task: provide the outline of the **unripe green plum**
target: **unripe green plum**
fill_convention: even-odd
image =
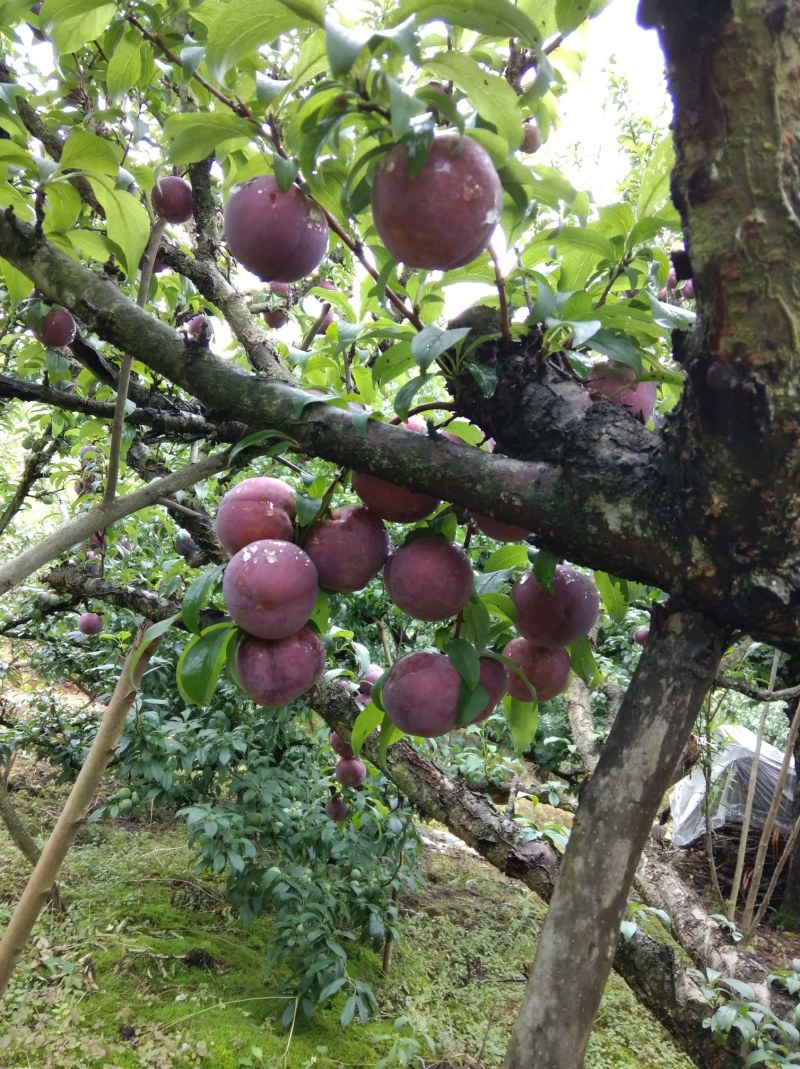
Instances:
[[[223,595],[230,617],[244,630],[263,639],[282,639],[294,634],[306,623],[314,607],[318,593],[317,572],[313,563],[304,551],[289,542],[266,539],[250,543],[237,552],[228,564],[223,579]]]
[[[154,212],[171,224],[178,224],[186,222],[193,216],[192,189],[189,182],[179,176],[166,176],[155,183],[151,193],[151,201]]]
[[[503,654],[520,667],[524,675],[536,690],[538,701],[544,703],[564,691],[569,681],[571,670],[570,660],[566,650],[562,648],[537,646],[524,638],[517,638],[510,641],[503,650]],[[508,691],[513,697],[523,701],[531,701],[533,697],[515,672],[510,671],[508,678]]]
[[[220,543],[231,553],[235,553],[249,543],[263,539],[276,539],[282,541],[291,541],[294,533],[293,522],[296,512],[295,494],[291,486],[281,480],[269,477],[254,477],[239,482],[224,495],[216,515],[215,530]]]
[[[358,787],[362,785],[366,779],[367,773],[366,766],[360,760],[353,758],[342,758],[337,763],[334,770],[336,780],[344,786],[353,787]]]
[[[334,510],[329,519],[322,520],[311,529],[304,543],[304,549],[316,566],[320,585],[339,593],[350,593],[362,589],[378,573],[388,557],[390,547],[388,534],[382,520],[367,507],[347,506]]]
[[[398,143],[390,150],[379,167],[373,181],[372,212],[375,227],[388,252],[407,266],[445,271],[467,264],[484,251],[499,220],[502,203],[502,187],[490,156],[477,142],[454,131],[437,134],[426,160],[416,175],[411,177],[405,145]]]
[[[323,643],[309,627],[302,627],[299,631],[279,640],[265,640],[250,635],[244,636],[237,649],[235,663],[236,676],[241,688],[255,701],[265,708],[279,708],[305,693],[321,678],[325,665],[325,653]]]
[[[447,656],[436,652],[421,651],[409,654],[395,662],[382,689],[382,703],[389,719],[405,733],[425,737],[436,737],[452,731],[455,726],[462,678]],[[500,662],[489,658],[480,658],[480,682],[488,692],[489,702],[473,720],[478,721],[489,715],[505,692],[507,683],[507,670]]]
[[[543,589],[532,572],[526,573],[519,578],[511,590],[511,598],[517,608],[517,628],[521,635],[536,645],[557,647],[570,645],[588,634],[596,621],[599,611],[599,596],[592,579],[573,569],[559,564],[554,573],[552,595]]]
[[[224,227],[225,239],[231,254],[239,263],[265,281],[294,282],[310,274],[319,264],[326,253],[328,241],[328,223],[324,212],[318,204],[306,196],[294,185],[283,193],[272,175],[257,177],[234,189],[224,210]]]
[[[471,567],[464,551],[454,543],[438,536],[424,536],[405,544],[391,555],[384,568],[384,580],[389,597],[400,609],[416,619],[431,621],[447,619],[461,611],[469,600],[474,590],[474,579]]]

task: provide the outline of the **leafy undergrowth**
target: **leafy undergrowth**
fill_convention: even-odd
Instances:
[[[524,971],[532,958],[542,903],[462,850],[447,856],[430,851],[426,858],[428,889],[403,903],[403,938],[395,950],[390,977],[380,978],[380,957],[366,947],[354,952],[348,968],[374,985],[382,1012],[373,1020],[341,1030],[338,1002],[287,1032],[277,1023],[284,1003],[270,994],[286,976],[263,972],[270,918],[244,926],[225,904],[221,880],[194,878],[183,824],[130,822],[83,827],[67,861],[60,886],[69,911],[64,918],[48,913],[38,923],[34,943],[19,965],[0,1013],[0,1063],[9,1069],[142,1069],[188,1069],[202,1065],[215,1069],[383,1069],[445,1065],[460,1069],[499,1069],[524,985]],[[678,1054],[659,1025],[640,1008],[621,981],[611,981],[586,1063],[587,1069],[689,1069],[691,1063]],[[0,923],[5,923],[27,875],[26,864],[0,828]],[[46,787],[34,797],[24,790],[13,795],[20,814],[41,836],[56,815],[63,789]]]

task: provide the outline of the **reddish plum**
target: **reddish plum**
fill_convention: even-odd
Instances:
[[[296,512],[295,494],[292,488],[281,480],[268,477],[255,477],[241,481],[225,494],[218,509],[215,524],[217,536],[220,542],[229,552],[234,553],[250,542],[262,539],[275,539],[290,542],[293,536],[293,522]]]
[[[154,186],[151,193],[151,201],[154,212],[171,224],[178,224],[186,222],[192,218],[193,213],[191,185],[185,179],[175,176],[168,176],[159,180]]]
[[[636,382],[636,375],[633,369],[623,364],[610,361],[600,361],[592,370],[587,380],[587,385],[593,395],[607,399],[616,404],[624,407],[634,415],[641,417],[645,423],[652,417],[656,399],[656,383],[649,381]]]
[[[346,759],[352,759],[354,756],[354,752],[351,746],[339,733],[334,730],[330,735],[330,744],[335,753],[340,757]]]
[[[81,615],[78,620],[77,625],[78,630],[83,634],[88,635],[96,635],[102,630],[103,620],[101,616],[93,612],[89,612]]]
[[[290,637],[306,623],[314,607],[318,591],[316,567],[305,552],[289,542],[270,539],[253,541],[237,552],[228,563],[223,580],[223,595],[230,617],[245,631],[260,638],[274,640]]]
[[[599,596],[592,579],[573,569],[559,564],[553,578],[553,594],[546,592],[531,571],[518,578],[511,591],[511,598],[517,608],[517,627],[520,634],[535,644],[543,646],[567,646],[588,634],[596,621],[599,610]]]
[[[331,518],[321,521],[312,528],[304,544],[304,549],[316,566],[320,585],[339,593],[350,593],[361,589],[378,573],[388,557],[390,547],[388,534],[382,520],[367,507],[347,506],[333,511]]]
[[[352,758],[351,759],[343,758],[337,762],[334,772],[336,780],[344,786],[355,787],[361,786],[365,781],[367,774],[366,766],[359,760]]]
[[[536,645],[523,638],[517,638],[510,641],[503,650],[503,654],[520,667],[524,675],[536,690],[538,701],[544,702],[563,692],[569,681],[571,669],[569,657],[565,649],[558,647],[545,647]],[[528,689],[516,673],[509,670],[508,683],[508,691],[513,697],[523,701],[531,701],[532,697]]]
[[[323,644],[311,629],[302,626],[299,631],[277,640],[266,640],[250,635],[245,636],[239,644],[236,653],[235,668],[238,681],[243,690],[257,703],[267,708],[279,708],[305,693],[322,677],[325,665],[325,652]]]
[[[405,544],[391,555],[384,568],[384,580],[389,597],[396,606],[416,619],[430,621],[448,619],[462,610],[473,593],[474,579],[471,567],[464,551],[455,544],[440,536],[424,536]]]

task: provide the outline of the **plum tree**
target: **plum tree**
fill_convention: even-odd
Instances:
[[[151,201],[154,212],[171,224],[181,224],[191,219],[193,214],[192,189],[189,182],[179,176],[166,176],[155,183],[151,192]]]
[[[393,603],[414,618],[429,621],[448,619],[461,611],[469,600],[474,588],[474,578],[468,558],[462,549],[452,542],[440,536],[424,536],[408,542],[393,552],[384,567],[384,580],[387,592]]]
[[[43,317],[41,328],[33,333],[45,345],[51,348],[58,348],[72,344],[76,334],[76,324],[74,318],[68,310],[63,308],[51,308]]]
[[[346,506],[333,510],[329,519],[323,519],[310,530],[304,542],[304,549],[316,566],[320,585],[336,592],[349,593],[362,589],[378,573],[388,557],[390,545],[388,533],[381,519],[367,507]]]
[[[227,565],[223,580],[223,595],[228,612],[233,620],[248,633],[263,639],[282,639],[294,634],[306,623],[314,607],[318,592],[317,571],[312,561],[304,551],[289,542],[272,539],[263,539],[248,544],[238,551]]]
[[[422,166],[412,177],[405,145],[401,142],[391,148],[382,162],[373,180],[372,213],[375,227],[388,252],[408,266],[444,271],[468,264],[486,249],[499,220],[502,203],[502,188],[491,158],[484,148],[470,137],[462,137],[456,132],[438,133]]]
[[[609,400],[616,404],[623,406],[634,415],[638,416],[646,423],[652,416],[655,405],[657,391],[655,381],[637,381],[636,373],[629,366],[613,361],[601,361],[594,366],[587,380],[587,384],[592,394]]]
[[[297,632],[275,640],[267,640],[248,634],[241,639],[236,650],[235,665],[237,680],[244,691],[256,702],[266,708],[280,708],[305,693],[321,678],[325,665],[325,649],[318,636],[308,627],[301,627]]]
[[[103,622],[102,616],[93,612],[87,612],[78,617],[77,628],[82,634],[89,635],[96,635],[102,630]]]
[[[367,769],[364,763],[357,759],[353,758],[341,758],[336,764],[334,772],[335,777],[341,785],[355,788],[360,786],[365,782],[367,775]]]
[[[249,543],[264,539],[291,541],[294,533],[294,521],[296,514],[296,502],[294,490],[283,480],[267,476],[257,476],[240,481],[224,495],[216,514],[215,529],[219,541],[229,553],[235,553]]]
[[[515,583],[511,591],[511,598],[517,610],[517,627],[522,636],[541,646],[567,646],[588,634],[597,619],[600,603],[598,592],[592,580],[574,569],[559,564],[554,571],[551,594],[540,585],[533,572],[526,572]]]
[[[566,689],[571,673],[570,659],[565,649],[559,647],[537,645],[525,638],[521,637],[508,641],[502,653],[519,666],[528,681],[536,690],[538,700],[543,703],[560,694]],[[515,672],[509,670],[508,683],[508,691],[513,697],[523,701],[531,701],[531,693]]]
[[[382,690],[382,702],[387,715],[396,726],[409,734],[425,737],[436,737],[450,732],[455,727],[461,690],[461,677],[449,658],[442,653],[421,651],[405,655],[393,665]],[[491,658],[481,658],[479,683],[487,690],[489,700],[472,720],[480,720],[489,715],[507,689],[507,668]]]
[[[231,255],[243,266],[267,282],[292,283],[307,276],[319,265],[327,249],[329,228],[325,214],[318,204],[306,196],[295,185],[283,192],[272,175],[264,175],[252,179],[234,190],[227,203],[224,215],[224,235]]]

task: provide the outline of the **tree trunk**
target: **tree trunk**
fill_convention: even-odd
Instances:
[[[674,768],[716,671],[723,649],[722,630],[698,614],[679,612],[654,622],[651,634],[595,771],[583,795],[542,932],[522,1009],[515,1025],[505,1069],[579,1069],[612,961],[636,866]],[[571,1011],[567,1023],[563,1009],[569,1005]]]

